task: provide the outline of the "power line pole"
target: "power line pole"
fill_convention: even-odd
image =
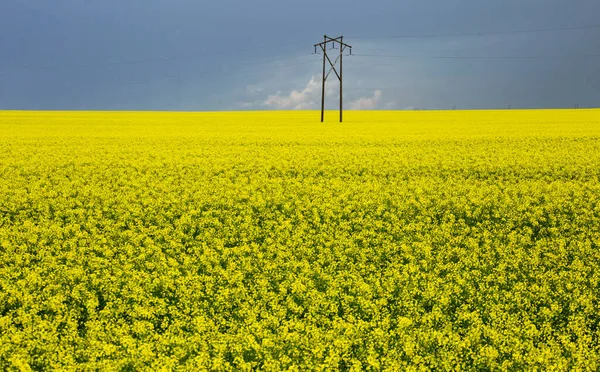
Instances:
[[[343,42],[343,36],[336,38],[331,38],[324,34],[324,41],[314,45],[315,53],[317,52],[317,47],[320,47],[323,53],[323,68],[322,89],[321,112],[321,122],[325,121],[324,120],[325,93],[325,84],[329,74],[333,71],[339,80],[340,86],[340,122],[343,122],[343,53],[348,48],[351,56],[353,47]],[[339,54],[333,63],[331,60],[327,52],[327,44],[332,42],[332,49],[335,49],[336,44],[339,45]],[[328,62],[330,66],[329,70],[326,74],[326,63]],[[339,73],[336,67],[338,60],[339,62]]]

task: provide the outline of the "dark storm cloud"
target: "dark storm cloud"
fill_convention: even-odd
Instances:
[[[324,33],[345,35],[359,54],[407,55],[411,58],[355,57],[347,61],[347,98],[353,100],[373,96],[374,90],[382,90],[382,102],[398,108],[409,107],[449,108],[454,105],[466,108],[502,107],[506,105],[536,107],[598,106],[600,98],[599,58],[576,56],[600,54],[600,29],[473,37],[401,38],[378,38],[396,35],[442,34],[566,27],[600,24],[600,5],[598,1],[512,0],[476,1],[472,0],[436,1],[276,1],[272,0],[199,2],[190,0],[162,1],[81,1],[3,0],[0,7],[0,109],[164,109],[205,110],[259,108],[269,95],[289,95],[293,90],[302,91],[313,76],[320,72],[318,57],[310,57],[311,47]],[[437,59],[423,56],[564,56],[560,58],[534,59]],[[306,41],[302,43],[254,49],[266,45],[284,44],[290,41]],[[308,57],[295,57],[306,52]]]

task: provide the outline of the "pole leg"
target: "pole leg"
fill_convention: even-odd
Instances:
[[[327,38],[325,34],[324,39],[324,43],[322,48],[323,50],[323,65],[322,86],[322,90],[321,111],[321,122],[324,122],[324,114],[325,94],[325,76],[326,66],[325,68],[326,60],[326,49],[327,51],[326,44]]]
[[[340,120],[339,118],[340,124],[343,120],[343,48],[343,36],[339,39],[341,40],[340,45],[340,85],[339,83],[340,89]]]

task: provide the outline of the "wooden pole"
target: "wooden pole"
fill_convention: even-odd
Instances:
[[[327,37],[328,36],[324,35],[324,43],[322,48],[323,52],[323,65],[322,86],[322,93],[321,118],[321,122],[324,122],[324,114],[325,94],[325,80],[326,60],[326,55]]]
[[[343,116],[342,118],[343,112],[343,67],[343,52],[344,48],[343,39],[343,35],[340,39],[340,74],[339,72],[340,78],[340,82],[339,86],[340,90],[340,124],[343,120]]]
[[[340,98],[339,107],[340,111],[339,120],[341,123],[343,120],[343,53],[346,48],[350,48],[350,55],[352,51],[352,46],[348,45],[343,42],[343,36],[333,39],[324,34],[324,41],[321,43],[315,44],[314,47],[320,47],[323,52],[323,65],[322,88],[321,111],[321,122],[324,122],[325,100],[325,89],[326,81],[330,73],[333,71],[338,79],[340,84]],[[329,57],[327,53],[327,45],[330,41],[335,47],[335,43],[339,43],[339,55],[333,62]],[[331,68],[330,68],[329,72],[326,72],[326,65],[328,61]],[[339,59],[339,72],[336,66]]]

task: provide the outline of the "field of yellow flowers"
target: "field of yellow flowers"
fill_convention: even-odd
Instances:
[[[600,111],[596,110],[393,112],[347,112],[344,123],[320,123],[318,112],[219,113],[0,112],[0,369],[5,370],[395,370],[599,370],[600,362]]]

